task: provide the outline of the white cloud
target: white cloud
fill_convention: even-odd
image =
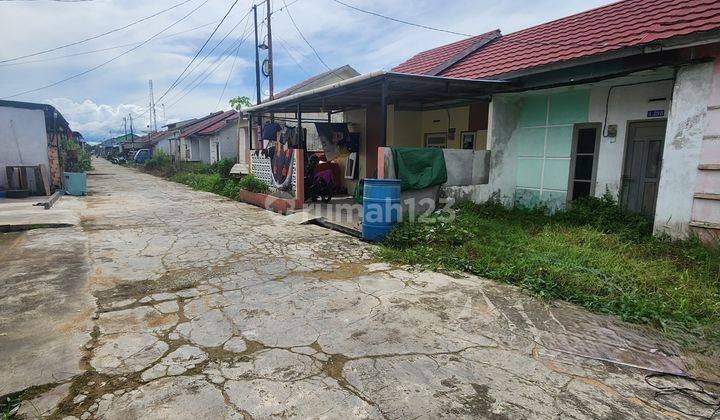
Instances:
[[[52,105],[60,111],[69,123],[73,130],[81,132],[86,139],[95,140],[108,137],[112,134],[113,136],[124,134],[123,118],[131,114],[137,115],[145,110],[141,107],[133,104],[122,104],[115,106],[103,104],[97,104],[92,101],[87,99],[79,103],[67,98],[56,98],[42,101]],[[135,130],[143,129],[147,121],[141,120],[134,123]]]

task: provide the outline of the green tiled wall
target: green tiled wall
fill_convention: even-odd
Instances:
[[[569,159],[545,159],[544,164],[545,162],[542,185],[543,189],[563,190],[567,190],[569,175]]]
[[[516,187],[540,188],[541,184],[543,164],[543,158],[532,158],[528,159],[518,159],[518,169],[516,179]]]
[[[516,179],[515,201],[517,206],[532,207],[542,203],[552,210],[564,207],[566,202],[573,129],[573,124],[587,122],[589,105],[589,91],[584,91],[573,91],[549,95],[529,95],[521,99],[521,110],[518,126],[514,132],[512,140],[514,144],[518,160]]]
[[[549,125],[569,124],[586,122],[588,117],[589,103],[589,92],[585,90],[557,94],[550,96]]]
[[[545,152],[545,156],[550,157],[570,157],[571,151],[573,128],[572,126],[567,125],[565,126],[553,126],[548,128],[546,149]]]
[[[544,144],[545,130],[544,126],[539,128],[520,128],[516,129],[513,135],[517,150],[519,156],[533,156],[542,157],[544,154]]]
[[[518,124],[520,127],[537,126],[545,125],[547,118],[547,96],[528,96],[523,98],[521,104],[521,112]]]

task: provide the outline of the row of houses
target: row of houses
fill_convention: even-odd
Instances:
[[[239,113],[233,109],[229,111],[218,111],[205,116],[172,123],[164,126],[162,130],[139,137],[130,143],[124,143],[127,150],[133,151],[148,149],[154,153],[160,150],[169,155],[177,162],[201,162],[211,164],[226,158],[236,161],[238,156],[239,141],[238,124]]]
[[[320,116],[327,121],[342,121],[359,134],[357,179],[342,180],[350,190],[361,178],[393,177],[390,149],[400,147],[443,147],[449,180],[441,187],[446,196],[480,202],[495,197],[510,206],[564,208],[574,199],[611,193],[623,206],[652,218],[656,230],[680,238],[692,232],[716,239],[720,230],[720,2],[708,0],[625,0],[506,35],[496,30],[419,53],[388,71],[379,71],[284,95],[244,110],[249,136],[241,140],[239,160],[251,166],[253,151],[263,147],[258,127],[281,114],[305,128],[307,115]]]

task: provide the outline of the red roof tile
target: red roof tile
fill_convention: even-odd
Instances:
[[[197,132],[197,134],[202,135],[206,135],[213,134],[222,129],[228,124],[237,118],[237,112],[233,110],[224,113],[223,118],[217,121],[211,125]]]
[[[234,115],[236,112],[234,109],[229,111],[220,111],[209,115],[201,119],[197,122],[187,126],[182,129],[180,136],[185,137],[198,133],[203,130]]]
[[[720,28],[720,1],[714,0],[625,0],[506,35],[473,53],[440,74],[444,76],[460,78],[481,78],[584,57],[629,47],[638,46],[674,37]]]
[[[458,54],[476,45],[498,36],[500,34],[499,30],[496,30],[468,38],[419,53],[392,69],[393,72],[426,75],[431,75],[432,71],[450,60]]]

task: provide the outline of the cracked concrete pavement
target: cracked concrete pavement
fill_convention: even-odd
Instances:
[[[0,306],[1,394],[27,390],[21,415],[113,419],[144,418],[433,418],[655,418],[718,415],[717,360],[683,353],[675,344],[662,340],[656,333],[562,303],[547,305],[515,288],[474,277],[414,271],[373,261],[370,245],[321,227],[295,224],[281,216],[211,194],[194,190],[100,160],[89,179],[90,195],[84,199],[80,226],[6,234],[0,237],[3,258]]]

